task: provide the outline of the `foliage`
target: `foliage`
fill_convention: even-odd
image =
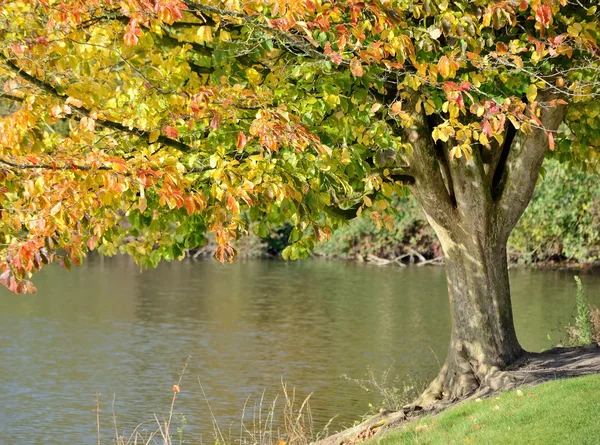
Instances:
[[[414,199],[409,196],[401,196],[391,204],[398,209],[391,224],[382,226],[380,221],[372,219],[368,216],[362,215],[339,229],[332,235],[331,240],[317,246],[315,251],[319,254],[331,257],[351,258],[364,257],[371,255],[381,258],[392,259],[401,257],[415,251],[428,258],[440,255],[439,244],[432,229],[428,226],[420,207]]]
[[[588,262],[597,262],[600,258],[600,182],[595,174],[585,173],[551,161],[545,163],[545,173],[528,208],[513,232],[509,241],[509,249],[512,256],[517,258],[522,262],[546,261],[554,258],[572,260],[583,263]]]
[[[508,443],[517,445],[535,443],[572,444],[596,444],[600,433],[600,425],[597,421],[597,413],[600,408],[600,376],[592,375],[584,377],[558,380],[501,394],[497,397],[463,403],[449,409],[435,416],[424,417],[369,443],[386,445],[399,444],[429,444],[433,445],[453,443]]]
[[[512,261],[525,264],[554,261],[575,261],[579,263],[596,263],[600,258],[600,183],[596,174],[581,172],[555,160],[546,160],[543,177],[540,181],[530,204],[512,233],[508,243],[509,256]],[[410,196],[401,198],[394,204],[398,210],[390,227],[378,228],[375,222],[364,216],[359,217],[337,230],[328,242],[315,248],[317,252],[327,256],[343,258],[372,255],[388,259],[397,257],[415,250],[427,258],[438,256],[439,244],[432,229],[426,226],[426,220],[417,202]]]
[[[190,0],[90,0],[7,0],[0,5],[0,82],[3,99],[20,104],[0,119],[0,281],[15,292],[34,291],[30,276],[48,262],[80,264],[89,249],[108,255],[126,251],[145,267],[182,257],[184,250],[204,245],[206,232],[216,233],[218,260],[231,262],[237,254],[233,243],[254,224],[257,233],[266,237],[270,226],[288,222],[293,226],[284,258],[305,258],[316,242],[326,240],[348,214],[371,211],[373,218],[389,223],[390,202],[407,184],[427,196],[441,173],[424,171],[437,148],[456,167],[483,177],[491,194],[513,203],[503,184],[526,177],[527,162],[502,163],[502,154],[511,140],[539,139],[561,159],[569,158],[584,168],[592,168],[598,160],[600,117],[597,7],[594,1],[571,3],[564,0],[500,1],[395,0],[361,1],[213,0],[201,3]],[[545,128],[544,114],[569,104],[565,126]]]
[[[597,308],[592,309],[585,297],[582,282],[579,276],[574,277],[577,284],[576,303],[576,312],[574,324],[567,326],[567,339],[566,344],[570,346],[582,346],[591,344],[595,342],[600,343],[600,323],[598,323],[600,315],[600,310]]]

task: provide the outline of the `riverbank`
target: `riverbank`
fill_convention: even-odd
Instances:
[[[407,444],[468,443],[472,441],[476,443],[598,443],[588,441],[600,437],[600,423],[596,422],[600,406],[600,345],[591,345],[578,348],[556,348],[540,353],[528,353],[509,370],[500,372],[473,394],[461,400],[440,401],[422,408],[410,406],[396,412],[384,411],[353,427],[318,442],[319,445],[334,445],[364,443]],[[588,434],[592,423],[596,429],[592,435]],[[562,437],[572,441],[556,441]],[[528,428],[527,435],[519,431]],[[524,437],[529,437],[529,441],[519,441]],[[573,436],[582,440],[572,440]]]
[[[496,444],[525,444],[541,443],[564,444],[597,444],[600,437],[600,423],[597,416],[600,411],[600,375],[591,375],[583,377],[549,382],[533,387],[529,387],[503,393],[487,399],[478,399],[463,403],[434,416],[425,416],[418,420],[406,423],[402,428],[388,433],[367,443],[371,445],[429,444],[433,445],[455,443]]]

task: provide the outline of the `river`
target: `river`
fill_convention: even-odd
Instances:
[[[390,366],[393,375],[421,381],[434,375],[445,355],[449,334],[449,316],[443,267],[382,268],[361,264],[312,260],[297,262],[253,261],[222,265],[214,261],[171,263],[143,273],[128,258],[89,258],[84,265],[69,272],[53,266],[36,276],[37,294],[16,296],[0,289],[0,341],[2,356],[0,371],[0,444],[96,444],[96,392],[100,392],[102,443],[112,444],[112,401],[121,433],[128,433],[139,423],[168,412],[172,388],[186,359],[190,357],[175,410],[185,415],[187,443],[212,442],[211,416],[199,382],[222,430],[237,438],[242,410],[248,397],[246,413],[249,423],[264,391],[264,411],[280,390],[282,381],[297,389],[299,399],[312,392],[311,407],[316,427],[321,428],[333,417],[332,429],[350,425],[379,401],[375,392],[365,392],[341,375],[362,379],[370,366],[378,376]],[[516,329],[523,347],[534,352],[549,347],[561,337],[556,328],[567,323],[574,314],[575,291],[574,272],[524,269],[510,270]],[[600,275],[581,274],[589,302],[600,306]]]

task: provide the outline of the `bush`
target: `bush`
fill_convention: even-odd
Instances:
[[[600,257],[600,182],[597,175],[573,171],[555,161],[547,161],[543,177],[529,206],[513,232],[509,242],[509,251],[512,258],[524,263],[530,263],[542,261],[564,260],[582,263],[595,263]]]

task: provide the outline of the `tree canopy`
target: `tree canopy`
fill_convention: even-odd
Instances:
[[[365,1],[275,0],[223,1],[159,0],[7,0],[0,7],[0,282],[15,292],[34,291],[29,277],[46,263],[79,264],[89,249],[108,255],[124,251],[146,266],[181,257],[186,249],[202,246],[207,232],[214,232],[218,243],[217,260],[228,262],[236,256],[234,240],[251,230],[266,236],[269,226],[289,222],[294,226],[284,258],[306,257],[316,241],[323,241],[347,218],[365,211],[379,224],[389,223],[390,200],[409,186],[426,207],[430,195],[444,191],[446,199],[433,203],[427,211],[438,224],[445,224],[446,208],[478,190],[502,208],[517,206],[516,219],[529,201],[526,182],[533,160],[527,144],[544,142],[552,155],[586,169],[596,170],[600,153],[600,12],[595,1],[549,0],[389,0]],[[456,169],[473,180],[467,188],[452,186]],[[543,113],[566,106],[566,118],[550,122]],[[508,209],[504,217],[514,226],[514,217]],[[521,149],[510,148],[522,136]]]

